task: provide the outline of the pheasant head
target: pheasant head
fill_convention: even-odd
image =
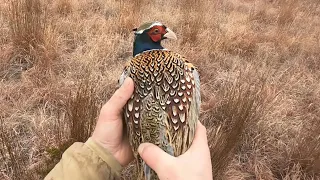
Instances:
[[[174,32],[161,23],[159,22],[151,22],[143,24],[138,28],[133,29],[135,36],[133,48],[133,56],[134,56],[144,51],[150,50],[163,49],[164,49],[161,44],[161,41],[165,39],[177,39],[177,38]]]

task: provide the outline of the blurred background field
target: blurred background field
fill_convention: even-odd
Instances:
[[[101,105],[106,102],[117,88],[117,80],[126,61],[132,57],[133,28],[138,27],[142,22],[158,20],[174,31],[178,37],[178,41],[166,41],[163,46],[181,54],[198,67],[201,77],[201,91],[202,99],[201,120],[207,128],[211,152],[214,176],[219,179],[320,179],[320,7],[320,0],[183,0],[137,0],[133,1],[115,0],[0,0],[0,179],[8,180],[25,179],[42,179],[59,160],[64,150],[75,141],[85,141],[91,134]],[[133,179],[130,173],[135,167],[131,165],[123,171],[123,179]]]

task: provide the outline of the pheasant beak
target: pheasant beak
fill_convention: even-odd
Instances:
[[[166,34],[164,34],[163,39],[170,39],[177,40],[176,34],[171,30],[168,28],[166,28]]]

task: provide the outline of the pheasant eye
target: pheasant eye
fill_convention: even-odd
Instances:
[[[153,33],[158,34],[159,33],[159,29],[154,29]]]

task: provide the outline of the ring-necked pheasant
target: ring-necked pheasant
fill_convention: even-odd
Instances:
[[[135,30],[135,38],[133,48],[133,57],[126,65],[119,81],[121,85],[126,77],[131,77],[134,82],[134,93],[127,103],[124,110],[124,114],[129,140],[137,162],[138,179],[145,179],[149,180],[158,179],[156,173],[145,164],[138,154],[137,149],[140,143],[149,142],[157,145],[168,153],[174,156],[178,156],[185,152],[190,146],[193,141],[200,108],[200,82],[199,75],[195,67],[180,55],[171,51],[164,49],[161,45],[161,41],[165,39],[176,39],[176,35],[168,28],[159,22],[145,23]]]

